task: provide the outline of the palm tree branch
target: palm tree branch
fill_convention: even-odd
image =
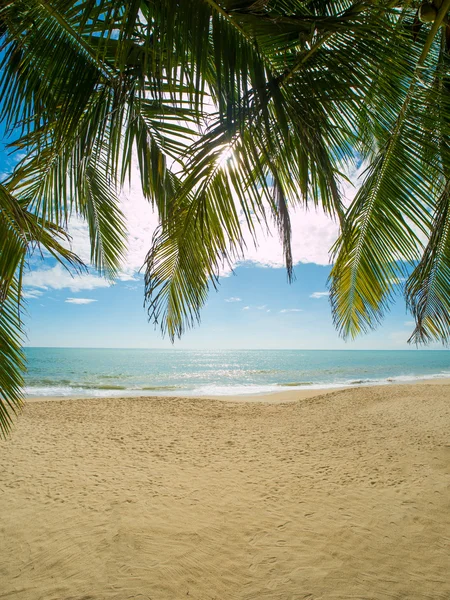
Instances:
[[[339,253],[331,274],[331,301],[336,324],[345,337],[349,335],[354,336],[366,324],[372,327],[379,321],[392,287],[398,265],[393,256],[394,240],[401,240],[401,249],[408,259],[413,256],[417,241],[415,231],[403,221],[403,230],[397,230],[388,247],[392,254],[392,259],[387,258],[387,249],[380,248],[377,255],[375,240],[370,233],[372,248],[368,247],[369,235],[378,209],[380,190],[387,176],[391,177],[390,170],[395,151],[398,155],[400,137],[419,78],[420,71],[426,60],[438,30],[450,6],[450,0],[445,0],[429,32],[416,65],[406,92],[405,97],[386,145],[378,156],[369,176],[357,196],[346,218],[347,222],[334,250],[335,254]],[[425,210],[420,216],[413,202],[403,207],[415,225],[426,230],[427,215]],[[384,223],[384,227],[392,226],[392,233],[394,234],[394,219],[401,220],[401,213],[392,213],[392,218]],[[372,285],[364,283],[371,272]]]

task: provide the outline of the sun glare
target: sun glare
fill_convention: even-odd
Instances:
[[[223,150],[221,154],[219,155],[218,162],[219,166],[226,167],[235,156],[235,154],[231,146],[230,145],[226,145]]]

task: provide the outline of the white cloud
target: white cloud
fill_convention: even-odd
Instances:
[[[226,299],[225,298],[225,302],[230,303],[242,302],[241,298],[237,297],[231,297]]]
[[[310,298],[318,299],[329,296],[329,292],[327,291],[323,292],[315,292],[309,296],[311,297]]]
[[[404,325],[408,327],[412,327],[415,326],[415,321],[407,321],[403,323],[405,324]]]
[[[291,243],[293,260],[294,264],[303,263],[315,263],[321,265],[326,265],[330,264],[329,255],[329,249],[337,238],[339,225],[330,219],[320,210],[308,210],[304,208],[299,207],[291,211],[292,243]],[[255,248],[250,232],[245,233],[246,252],[241,263],[251,263],[257,266],[272,268],[281,268],[285,266],[285,262],[282,249],[282,244],[273,222],[268,233],[265,229],[260,228],[258,236],[258,244]]]
[[[339,228],[338,223],[325,214],[321,208],[307,208],[300,204],[290,210],[292,234],[292,240],[291,245],[294,264],[303,263],[313,263],[321,265],[330,265],[329,250],[337,239]],[[279,237],[276,226],[272,223],[267,233],[266,228],[259,228],[258,243],[256,247],[249,231],[245,235],[246,252],[241,263],[251,263],[261,267],[274,268],[280,268],[286,266]],[[345,205],[349,205],[355,196],[360,183],[359,178],[367,165],[361,165],[360,168],[348,173],[349,182],[343,180],[341,187]],[[246,219],[242,215],[242,223]]]
[[[119,279],[124,280],[133,280],[136,274],[142,266],[151,244],[153,234],[158,224],[158,218],[151,206],[142,193],[137,162],[135,162],[130,186],[120,194],[121,207],[126,219],[128,232],[128,249]],[[338,236],[338,224],[327,216],[321,209],[306,208],[299,205],[291,209],[292,249],[294,263],[315,263],[321,265],[329,265],[329,250]],[[272,222],[268,233],[266,228],[259,228],[258,243],[256,248],[250,231],[244,231],[244,241],[246,249],[242,260],[231,266],[248,263],[263,267],[281,267],[285,265],[281,244],[276,226]],[[73,222],[70,228],[73,239],[72,249],[86,260],[89,260],[90,251],[89,238],[86,226],[78,220]],[[350,203],[357,191],[358,179],[365,166],[348,173],[350,183],[344,180],[341,186],[346,205]],[[220,270],[220,276],[225,277],[231,274],[231,267],[225,263]],[[241,213],[241,221],[245,230],[245,216]]]
[[[90,304],[91,303],[96,302],[98,301],[94,299],[82,298],[68,298],[64,301],[67,303],[82,305]]]
[[[135,276],[129,272],[122,271],[118,273],[117,279],[123,282],[132,281],[139,281],[139,277]]]
[[[293,308],[291,309],[283,309],[279,312],[282,313],[286,313],[299,312],[303,312],[303,309]]]
[[[124,281],[135,281],[151,245],[153,235],[158,224],[158,217],[153,211],[151,204],[143,197],[137,163],[134,163],[130,186],[120,194],[121,207],[126,219],[128,234],[126,255],[117,280]],[[299,205],[291,209],[292,251],[294,264],[303,263],[329,264],[329,250],[338,235],[338,224],[327,216],[321,209],[307,208]],[[220,276],[225,277],[231,274],[232,268],[246,263],[269,268],[279,268],[285,265],[280,239],[275,224],[271,223],[268,229],[260,226],[256,248],[250,231],[244,232],[244,246],[246,250],[241,260],[230,266],[226,264],[220,270]],[[72,277],[58,266],[51,269],[35,269],[26,276],[26,285],[44,289],[52,287],[58,289],[67,287],[73,291],[108,286],[106,281],[92,274]],[[90,261],[90,246],[88,230],[86,224],[78,218],[72,218],[69,225],[69,231],[72,237],[71,248],[87,265]],[[347,205],[355,195],[360,169],[349,174],[349,180],[355,183],[342,182],[342,191]],[[245,230],[245,216],[241,213],[241,221]]]
[[[266,312],[269,313],[271,312],[271,309],[267,309]]]
[[[67,288],[74,292],[85,290],[89,290],[100,287],[109,287],[110,283],[104,278],[88,273],[73,276],[63,267],[59,263],[51,268],[40,269],[26,273],[23,279],[23,285],[26,287],[38,288],[46,290],[50,288],[57,289],[62,289]]]
[[[258,310],[265,310],[267,307],[267,305],[260,305],[258,306],[246,306],[241,310],[251,310],[249,309]],[[270,312],[270,310],[269,310],[265,312]]]
[[[28,299],[36,299],[39,297],[43,294],[43,292],[39,290],[24,290],[22,294],[23,298]]]

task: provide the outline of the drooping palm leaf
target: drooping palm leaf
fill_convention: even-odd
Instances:
[[[450,343],[450,292],[449,288],[450,274],[450,182],[446,187],[439,200],[435,213],[432,225],[432,233],[421,260],[410,276],[407,282],[406,292],[409,305],[416,320],[416,326],[409,341],[417,344],[436,340]]]
[[[27,254],[37,248],[44,250],[70,268],[78,270],[84,267],[80,260],[61,243],[68,238],[61,229],[50,223],[43,223],[28,211],[26,204],[15,199],[4,186],[0,184],[0,361],[0,434],[6,434],[11,425],[11,413],[17,412],[21,407],[23,392],[23,372],[25,368],[24,356],[21,348],[24,336],[21,315],[23,308],[21,285],[22,275]]]
[[[25,360],[22,348],[24,336],[20,315],[21,305],[18,279],[14,277],[9,283],[7,289],[0,285],[0,362],[1,366],[0,373],[0,435],[5,436],[11,428],[13,415],[19,411],[22,405],[23,397],[23,372],[25,368]]]
[[[396,112],[396,102],[387,114],[385,139],[346,217],[346,222],[335,248],[336,259],[331,275],[331,301],[336,325],[345,337],[354,335],[378,325],[392,298],[394,286],[400,269],[403,275],[407,274],[407,265],[413,263],[420,256],[421,246],[420,234],[427,236],[430,230],[430,211],[432,207],[434,176],[433,171],[423,169],[424,141],[421,130],[417,126],[420,120],[422,88],[427,86],[426,79],[430,77],[429,70],[434,68],[425,62],[431,53],[438,51],[441,41],[436,39],[436,34],[450,6],[450,0],[441,5],[438,16],[428,33],[425,43],[409,77],[407,71],[400,94],[404,98]]]
[[[450,83],[448,78],[449,56],[447,50],[446,32],[442,31],[439,61],[435,72],[433,84],[426,90],[421,100],[425,107],[422,124],[424,135],[424,159],[436,174],[434,183],[435,193],[440,195],[433,209],[433,217],[431,227],[431,234],[420,261],[415,267],[406,284],[406,299],[417,323],[409,341],[416,344],[437,341],[450,342],[450,205],[449,197],[450,189]]]

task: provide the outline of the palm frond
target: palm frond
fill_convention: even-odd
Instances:
[[[37,247],[44,249],[69,268],[79,270],[85,267],[78,258],[61,243],[68,239],[65,232],[53,224],[40,222],[35,215],[29,212],[25,203],[17,200],[4,186],[0,184],[0,355],[0,433],[6,435],[11,425],[11,414],[21,409],[23,395],[23,373],[25,369],[25,359],[21,348],[24,336],[21,314],[23,310],[23,302],[21,289],[22,273],[25,265],[27,254]]]
[[[432,233],[421,260],[408,279],[406,286],[406,296],[409,306],[416,321],[416,325],[409,341],[416,344],[429,342],[433,340],[448,344],[450,340],[450,202],[450,182],[446,187],[439,200],[432,223]]]
[[[447,51],[446,32],[442,31],[441,46],[439,59],[432,84],[423,95],[422,102],[425,108],[421,125],[424,133],[424,151],[423,160],[435,174],[434,186],[436,190],[441,190],[435,206],[429,239],[421,259],[407,280],[405,292],[407,303],[416,321],[416,326],[408,342],[417,344],[438,341],[448,345],[450,338],[450,182],[450,83],[448,75],[449,57]]]
[[[438,17],[430,30],[414,69],[410,74],[406,71],[402,89],[403,100],[398,111],[392,110],[386,122],[384,135],[378,135],[379,139],[384,141],[346,217],[346,222],[335,248],[336,261],[331,273],[331,292],[330,296],[335,324],[344,337],[353,337],[360,332],[374,327],[380,322],[392,299],[394,284],[400,271],[407,274],[407,265],[417,260],[422,248],[419,233],[428,236],[430,229],[434,179],[432,170],[427,172],[423,168],[424,139],[421,130],[417,126],[422,108],[420,101],[422,94],[419,78],[424,79],[431,76],[424,68],[429,54],[436,51],[436,32],[450,5],[450,1],[443,4]]]
[[[101,274],[106,274],[111,280],[116,275],[124,257],[125,245],[125,222],[123,214],[119,207],[119,201],[105,168],[105,160],[95,158],[87,164],[85,172],[80,181],[80,191],[77,201],[79,214],[87,220],[91,242],[91,262]]]
[[[23,373],[25,369],[25,359],[22,347],[24,335],[21,318],[21,305],[20,284],[17,277],[12,277],[7,285],[2,281],[0,285],[0,362],[1,366],[0,373],[0,434],[6,436],[12,426],[12,416],[20,411],[23,401]]]
[[[216,286],[221,266],[229,261],[233,252],[224,232],[224,229],[213,208],[204,203],[201,207],[202,212],[195,218],[186,218],[192,207],[189,202],[193,198],[187,197],[185,202],[179,205],[178,211],[155,232],[151,248],[145,260],[145,297],[149,318],[156,324],[160,323],[162,334],[167,333],[172,341],[177,337],[181,337],[184,331],[200,321],[200,311],[206,300],[210,285]]]

